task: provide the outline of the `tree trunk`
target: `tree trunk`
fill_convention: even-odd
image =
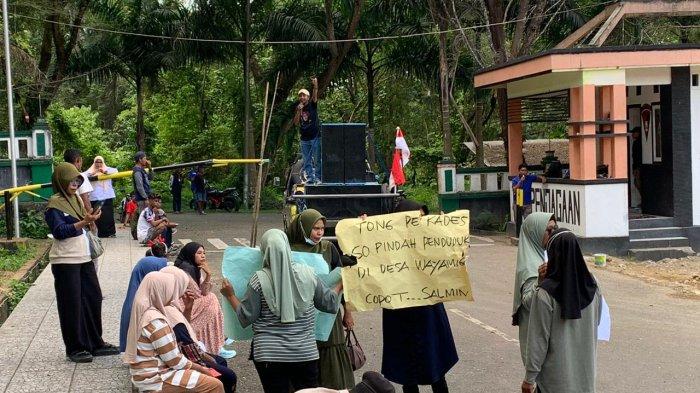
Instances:
[[[446,33],[439,34],[439,68],[440,90],[441,112],[441,125],[443,136],[443,158],[449,160],[453,158],[452,142],[450,122],[450,117],[448,77],[448,70],[446,52]]]
[[[137,150],[142,151],[146,151],[146,139],[144,123],[143,102],[143,81],[141,76],[137,76],[135,80],[137,99],[136,98],[137,108],[136,135],[136,144]]]
[[[376,167],[376,159],[373,140],[374,139],[372,134],[374,130],[374,106],[375,84],[375,71],[372,62],[372,55],[368,50],[368,58],[366,70],[367,96],[367,121],[370,135],[368,135],[367,146],[368,160],[371,168]]]

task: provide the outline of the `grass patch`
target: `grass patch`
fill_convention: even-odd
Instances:
[[[34,258],[36,254],[36,246],[29,245],[25,248],[20,248],[14,251],[12,251],[5,249],[0,249],[0,270],[14,272],[21,268],[30,259]]]
[[[16,307],[32,285],[31,283],[18,280],[11,280],[9,290],[7,295],[9,302],[9,307],[10,313]]]

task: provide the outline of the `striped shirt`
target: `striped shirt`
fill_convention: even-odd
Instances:
[[[199,380],[200,372],[190,369],[192,365],[179,350],[177,344],[174,332],[164,319],[155,319],[142,329],[141,335],[137,343],[137,350],[136,361],[130,364],[130,372],[134,386],[141,392],[161,391],[164,382],[177,386],[193,389]]]
[[[274,315],[270,309],[262,293],[262,289],[258,278],[255,273],[250,280],[246,294],[237,310],[237,314],[241,324],[245,327],[252,324],[254,334],[252,343],[254,360],[260,362],[301,362],[317,360],[319,356],[315,336],[315,307],[324,312],[336,313],[338,309],[337,302],[338,295],[333,291],[327,288],[323,282],[317,280],[313,301],[302,315],[298,316],[294,322],[282,323],[279,316]]]

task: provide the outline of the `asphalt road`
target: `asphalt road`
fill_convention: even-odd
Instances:
[[[598,349],[598,392],[698,392],[700,388],[700,301],[676,298],[670,290],[602,269],[595,269],[595,274],[610,307],[613,325],[611,342],[600,342]],[[446,302],[460,361],[446,376],[452,392],[518,392],[524,373],[519,354],[516,328],[510,325],[516,248],[498,239],[473,238],[468,265],[475,302]],[[175,239],[190,239],[204,244],[207,249],[207,257],[215,272],[219,275],[223,249],[228,245],[244,245],[250,236],[252,218],[251,214],[216,212],[203,216],[187,213],[171,217],[181,224]],[[355,375],[358,381],[363,371],[380,370],[382,349],[381,312],[355,313],[356,332],[368,358],[367,365]],[[240,378],[239,393],[257,393],[262,391],[253,363],[248,360],[249,342],[238,342],[233,345],[239,354],[230,364]],[[282,228],[282,215],[275,213],[262,213],[259,236],[270,228]],[[429,387],[423,387],[422,392],[430,391]]]

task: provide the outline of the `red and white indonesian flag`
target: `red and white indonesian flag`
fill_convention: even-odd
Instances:
[[[409,161],[410,156],[410,152],[402,131],[400,127],[396,127],[395,149],[389,182],[390,189],[391,188],[405,184],[405,178],[403,168]]]

